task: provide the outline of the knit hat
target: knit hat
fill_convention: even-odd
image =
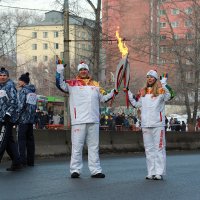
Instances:
[[[0,70],[0,74],[6,74],[8,77],[9,75],[8,69],[7,71],[3,66]]]
[[[88,65],[83,62],[81,62],[77,67],[78,71],[81,69],[87,69],[89,72],[89,68]]]
[[[26,73],[21,75],[19,79],[21,81],[26,82],[24,83],[29,84],[30,81],[29,74],[27,71]]]
[[[150,70],[149,72],[148,70],[147,76],[151,76],[155,78],[156,79],[158,79],[158,75],[156,70]]]

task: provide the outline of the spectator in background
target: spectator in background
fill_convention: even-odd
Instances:
[[[59,124],[60,122],[60,116],[57,114],[53,116],[53,124]]]
[[[101,114],[100,121],[100,126],[106,126],[105,125],[105,115],[103,114]],[[101,128],[102,127],[100,127],[100,128]]]
[[[171,131],[174,131],[175,129],[174,124],[174,120],[171,116],[169,123],[169,124]]]
[[[166,116],[165,117],[165,131],[167,131],[168,125],[168,120]]]
[[[35,144],[33,132],[33,125],[35,122],[36,111],[37,103],[37,96],[35,93],[35,86],[29,83],[30,81],[29,74],[28,72],[26,73],[21,75],[18,81],[18,84],[20,89],[18,92],[18,111],[19,115],[18,124],[19,122],[18,129],[18,143],[20,155],[20,157],[23,167],[28,166],[34,166],[35,154]]]
[[[184,132],[186,131],[186,125],[184,121],[182,121],[181,127],[181,131]]]
[[[196,127],[196,130],[199,131],[200,129],[200,117],[198,115],[197,120],[196,125],[197,123]]]

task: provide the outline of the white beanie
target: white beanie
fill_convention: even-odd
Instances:
[[[80,69],[84,69],[84,68],[88,70],[89,72],[89,68],[88,65],[83,62],[82,62],[77,66],[78,72]]]
[[[151,76],[157,79],[158,79],[158,75],[156,70],[150,70],[147,74],[147,76]]]

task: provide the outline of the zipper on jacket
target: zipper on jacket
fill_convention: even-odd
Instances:
[[[76,108],[74,108],[74,116],[76,120]]]
[[[160,120],[162,123],[162,113],[160,111]]]

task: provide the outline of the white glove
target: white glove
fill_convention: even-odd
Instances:
[[[168,74],[167,73],[163,73],[161,77],[160,75],[160,81],[162,85],[166,85],[167,84]]]
[[[59,73],[63,73],[64,72],[64,68],[63,64],[57,64],[56,71]]]

